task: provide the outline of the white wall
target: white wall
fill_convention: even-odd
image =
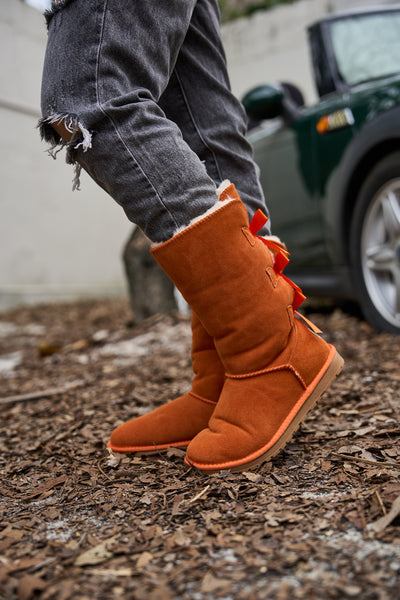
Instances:
[[[0,224],[0,309],[20,303],[88,296],[126,293],[121,256],[122,248],[132,228],[121,208],[83,173],[81,191],[71,193],[72,174],[72,166],[65,165],[63,152],[55,161],[46,154],[46,144],[41,142],[35,126],[40,116],[39,109],[41,73],[46,40],[46,31],[43,17],[38,11],[18,0],[0,0],[0,50],[2,57],[0,64]]]
[[[63,153],[55,162],[48,156],[36,130],[36,123],[39,117],[40,80],[46,40],[44,20],[40,13],[19,0],[0,0],[0,132],[0,309],[20,303],[96,295],[124,293],[125,285],[121,257],[122,248],[132,228],[121,209],[83,173],[82,191],[71,193],[72,168],[64,164]],[[307,101],[312,101],[314,92],[309,66],[305,26],[326,13],[358,5],[383,4],[377,0],[299,0],[293,4],[254,14],[250,19],[242,19],[224,27],[223,34],[234,93],[240,96],[251,87],[260,83],[287,80],[297,84],[305,93]]]
[[[225,25],[223,29],[223,40],[227,57],[233,92],[240,97],[252,87],[261,84],[282,81],[288,81],[297,85],[303,93],[308,105],[316,100],[316,91],[313,83],[307,39],[306,27],[326,14],[370,6],[398,4],[399,0],[297,0],[296,2],[276,7],[270,10],[256,12],[249,18],[244,18]]]

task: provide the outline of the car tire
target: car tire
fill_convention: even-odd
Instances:
[[[400,334],[400,151],[387,156],[376,164],[364,181],[358,195],[351,223],[349,248],[355,288],[361,308],[366,319],[376,330]]]

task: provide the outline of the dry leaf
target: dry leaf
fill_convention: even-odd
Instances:
[[[143,568],[153,560],[153,555],[149,552],[146,551],[141,554],[137,560],[136,564],[136,568],[138,569]]]
[[[18,584],[18,600],[29,600],[34,597],[35,592],[43,590],[47,587],[47,583],[42,579],[36,576],[27,574],[23,575]]]
[[[24,498],[29,499],[39,496],[48,492],[68,479],[68,475],[61,475],[55,479],[45,482],[34,489],[34,491],[29,494]]]
[[[97,569],[94,569],[90,571],[91,576],[96,575],[104,576],[109,577],[133,577],[134,571],[130,568],[126,568],[112,569],[101,568]]]
[[[231,586],[231,581],[227,579],[218,578],[214,577],[212,573],[208,572],[204,577],[202,581],[201,588],[201,593],[213,593],[219,589]]]
[[[90,549],[79,556],[74,562],[74,566],[85,566],[90,565],[99,564],[107,560],[113,556],[111,548],[118,540],[120,536],[113,536]]]
[[[143,600],[165,600],[175,598],[259,598],[283,600],[337,597],[363,598],[379,589],[390,598],[398,598],[397,548],[400,544],[394,500],[400,495],[400,427],[400,382],[394,378],[400,354],[400,336],[374,333],[359,320],[339,312],[317,316],[327,336],[344,356],[347,367],[283,451],[268,464],[240,473],[222,472],[207,476],[184,467],[182,448],[146,456],[106,453],[105,444],[117,424],[147,413],[189,389],[192,374],[190,359],[190,322],[166,315],[127,327],[130,307],[115,299],[108,303],[66,303],[13,311],[9,317],[24,326],[29,322],[46,323],[45,332],[33,339],[25,335],[2,338],[0,317],[0,353],[19,351],[24,359],[11,377],[1,379],[1,393],[8,401],[1,404],[0,463],[0,597],[18,599],[18,584],[24,575],[37,575],[37,579],[24,579],[20,589],[22,598],[50,600],[93,599],[99,596]],[[95,342],[80,352],[71,352],[71,344],[82,339],[93,340],[95,331],[109,330],[108,343],[131,340],[152,332],[151,352],[143,356],[111,358],[101,354]],[[37,358],[36,343],[41,339],[63,342],[63,350],[49,359]],[[390,514],[378,535],[371,528],[365,536],[366,523],[376,524],[386,509]],[[177,341],[174,351],[157,346],[159,338]],[[72,393],[68,382],[80,382],[79,394]],[[362,381],[375,370],[373,386]],[[387,370],[382,370],[381,363],[390,361]],[[118,543],[109,542],[118,534]]]
[[[173,544],[181,547],[190,546],[191,542],[191,539],[183,533],[182,529],[178,529],[172,536]]]
[[[249,481],[254,482],[252,483],[259,482],[261,479],[261,475],[257,473],[249,472],[243,472],[243,474]]]
[[[400,515],[400,496],[398,496],[393,503],[389,512],[385,515],[373,523],[369,526],[374,532],[379,533],[383,531],[396,517]]]
[[[37,347],[38,355],[41,357],[45,357],[50,356],[55,353],[60,351],[62,347],[60,344],[46,341],[42,341],[38,343]]]
[[[4,537],[10,538],[14,540],[20,540],[27,533],[23,530],[14,528],[10,525],[9,525],[1,532],[0,533],[0,539]]]

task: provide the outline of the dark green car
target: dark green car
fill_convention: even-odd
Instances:
[[[250,91],[243,100],[251,121],[259,124],[248,132],[261,173],[261,179],[271,214],[273,232],[285,242],[291,253],[291,262],[285,271],[309,295],[349,298],[358,300],[366,318],[374,328],[400,334],[400,6],[385,9],[367,10],[331,16],[314,23],[308,30],[314,75],[320,99],[313,107],[303,107],[299,90],[288,84],[262,86]]]

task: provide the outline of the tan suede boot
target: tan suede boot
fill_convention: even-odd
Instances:
[[[222,469],[243,470],[271,458],[284,446],[309,411],[341,370],[343,361],[339,354],[296,316],[296,308],[303,299],[298,289],[281,274],[281,268],[287,261],[283,253],[277,252],[275,261],[268,246],[254,234],[254,224],[250,230],[246,210],[232,184],[222,194],[215,211],[191,225],[168,241],[152,250],[153,256],[174,282],[214,340],[216,348],[226,370],[226,379],[218,403],[206,429],[202,430],[188,445],[186,461],[200,470],[213,471]]]
[[[218,400],[224,381],[224,368],[216,351],[213,340],[205,330],[195,313],[192,313],[192,366],[195,375],[189,392],[147,414],[131,420],[119,426],[112,432],[108,447],[117,452],[152,452],[171,447],[186,447],[194,436],[206,427]]]

